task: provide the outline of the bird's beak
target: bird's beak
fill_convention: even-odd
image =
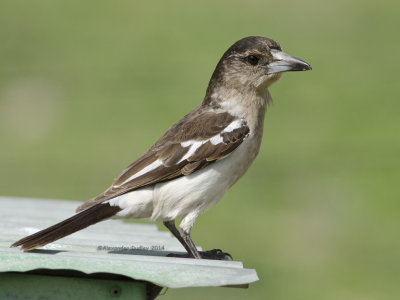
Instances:
[[[279,50],[271,49],[270,51],[274,60],[266,66],[268,68],[267,75],[280,72],[293,71],[304,71],[312,69],[310,65],[304,61],[295,57],[285,53]]]

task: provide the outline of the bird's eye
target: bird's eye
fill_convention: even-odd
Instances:
[[[259,59],[257,56],[251,55],[247,57],[246,56],[246,60],[252,65],[256,65],[258,63]]]

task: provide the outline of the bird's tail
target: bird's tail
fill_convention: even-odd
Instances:
[[[28,251],[42,246],[66,236],[91,225],[111,217],[121,210],[118,206],[110,206],[109,203],[99,203],[76,214],[69,218],[54,225],[19,240],[10,246],[13,247],[21,246],[21,250]]]

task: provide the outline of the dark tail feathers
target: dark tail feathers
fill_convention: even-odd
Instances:
[[[111,206],[107,203],[100,203],[82,211],[71,217],[52,226],[33,234],[19,240],[10,246],[13,247],[21,246],[21,250],[28,251],[37,248],[64,237],[89,226],[96,223],[111,217],[121,210],[118,206]]]

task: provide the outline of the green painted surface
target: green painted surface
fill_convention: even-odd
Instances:
[[[80,272],[90,277],[99,273],[124,276],[133,280],[139,280],[170,288],[224,286],[246,286],[250,283],[258,280],[256,270],[243,268],[243,263],[236,261],[197,260],[180,258],[166,257],[169,252],[182,251],[179,242],[168,233],[159,231],[154,225],[127,223],[117,220],[109,220],[90,227],[31,252],[24,252],[17,248],[9,248],[14,241],[33,232],[51,225],[68,217],[75,206],[74,202],[26,198],[0,197],[1,208],[0,215],[0,272],[26,272],[40,269],[57,271],[64,270]],[[157,250],[151,250],[154,245],[162,246]],[[46,212],[52,211],[51,216]],[[105,279],[114,279],[109,277]]]
[[[146,284],[142,282],[136,282],[113,280],[94,279],[40,275],[16,273],[0,273],[0,299],[5,300],[14,300],[18,299],[31,300],[45,300],[49,299],[59,300],[82,299],[117,299],[121,300],[126,299],[146,299]]]

